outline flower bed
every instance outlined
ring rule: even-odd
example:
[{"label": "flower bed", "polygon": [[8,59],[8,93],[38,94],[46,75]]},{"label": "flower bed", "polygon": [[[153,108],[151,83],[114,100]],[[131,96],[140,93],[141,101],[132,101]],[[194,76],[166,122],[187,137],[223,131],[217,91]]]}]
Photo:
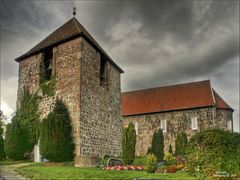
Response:
[{"label": "flower bed", "polygon": [[105,170],[128,170],[139,171],[143,171],[144,170],[144,166],[109,166],[102,168]]}]

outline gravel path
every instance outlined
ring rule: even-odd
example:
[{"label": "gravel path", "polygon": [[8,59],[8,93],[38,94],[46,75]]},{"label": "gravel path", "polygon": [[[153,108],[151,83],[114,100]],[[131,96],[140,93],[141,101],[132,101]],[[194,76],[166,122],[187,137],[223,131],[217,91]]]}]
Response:
[{"label": "gravel path", "polygon": [[19,167],[26,166],[31,164],[33,163],[21,163],[23,164],[10,165],[0,166],[0,180],[28,180],[28,179],[23,177],[16,172],[15,169]]}]

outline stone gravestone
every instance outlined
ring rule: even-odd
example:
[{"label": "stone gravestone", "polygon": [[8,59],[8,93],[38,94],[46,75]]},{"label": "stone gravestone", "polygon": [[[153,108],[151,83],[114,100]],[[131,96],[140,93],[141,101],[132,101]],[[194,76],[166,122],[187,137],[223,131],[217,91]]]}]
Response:
[{"label": "stone gravestone", "polygon": [[107,164],[107,166],[123,166],[124,165],[123,160],[116,158],[109,158]]}]

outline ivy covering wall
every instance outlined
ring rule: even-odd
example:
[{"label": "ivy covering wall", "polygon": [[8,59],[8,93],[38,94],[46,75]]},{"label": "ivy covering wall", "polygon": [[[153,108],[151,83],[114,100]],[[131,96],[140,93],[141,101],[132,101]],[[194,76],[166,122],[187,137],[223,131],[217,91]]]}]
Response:
[{"label": "ivy covering wall", "polygon": [[42,80],[40,83],[40,88],[42,91],[43,95],[52,96],[54,96],[55,92],[56,81],[55,77],[53,77],[49,80]]}]

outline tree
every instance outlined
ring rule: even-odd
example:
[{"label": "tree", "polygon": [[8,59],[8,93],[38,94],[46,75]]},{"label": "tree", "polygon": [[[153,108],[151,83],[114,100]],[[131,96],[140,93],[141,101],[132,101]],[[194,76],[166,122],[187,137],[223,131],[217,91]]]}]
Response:
[{"label": "tree", "polygon": [[45,119],[43,121],[40,134],[40,149],[41,155],[49,160],[58,162],[69,161],[73,159],[74,155],[73,150],[74,152],[74,146],[72,136],[72,129],[70,121],[69,114],[68,110],[62,101],[58,100],[56,101],[55,107],[53,111],[49,113],[48,117]]},{"label": "tree", "polygon": [[188,145],[188,142],[186,134],[187,133],[181,132],[177,134],[175,145],[176,150],[175,151],[175,155],[177,156],[181,155],[181,156],[186,154],[186,150]]},{"label": "tree", "polygon": [[28,137],[27,131],[21,127],[19,121],[18,121],[16,116],[14,116],[12,120],[12,123],[8,124],[7,127],[5,137],[4,149],[7,156],[8,157],[15,160],[19,160],[24,159],[24,155],[28,148],[30,147],[25,142]]},{"label": "tree", "polygon": [[159,162],[163,160],[164,156],[164,139],[162,129],[159,129],[156,133],[155,131],[153,136],[152,143],[152,153],[157,157],[157,161]]},{"label": "tree", "polygon": [[136,136],[135,128],[133,123],[130,123],[127,128],[125,128],[123,129],[122,146],[122,156],[124,163],[129,165],[133,163],[135,155]]},{"label": "tree", "polygon": [[173,154],[173,152],[171,144],[170,143],[169,149],[169,153]]},{"label": "tree", "polygon": [[3,124],[2,117],[2,111],[0,111],[0,160],[5,157],[4,146],[3,131],[3,127],[2,129]]}]

